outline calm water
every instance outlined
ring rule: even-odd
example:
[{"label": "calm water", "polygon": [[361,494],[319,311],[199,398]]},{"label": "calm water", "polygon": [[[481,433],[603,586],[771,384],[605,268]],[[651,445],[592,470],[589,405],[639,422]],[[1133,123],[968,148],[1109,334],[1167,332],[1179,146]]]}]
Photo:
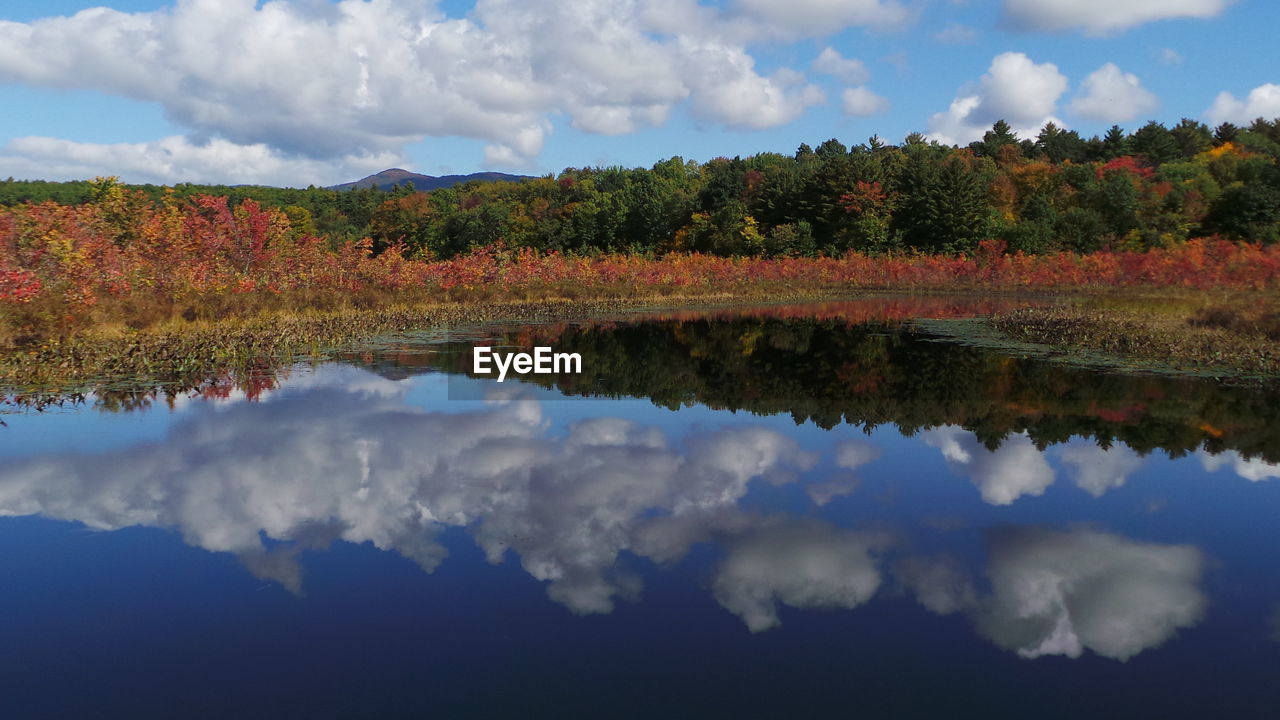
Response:
[{"label": "calm water", "polygon": [[[903,317],[964,315],[963,309],[928,302],[672,314],[635,322],[503,327],[389,340],[321,365],[289,368],[240,381],[225,377],[176,394],[106,393],[42,412],[11,410],[0,428],[0,690],[6,717],[1270,717],[1280,705],[1280,401],[1276,391],[1227,387],[1215,381],[1103,374],[938,341],[892,322]],[[465,374],[471,342],[525,347],[540,343],[584,355],[585,375],[498,384]]]}]

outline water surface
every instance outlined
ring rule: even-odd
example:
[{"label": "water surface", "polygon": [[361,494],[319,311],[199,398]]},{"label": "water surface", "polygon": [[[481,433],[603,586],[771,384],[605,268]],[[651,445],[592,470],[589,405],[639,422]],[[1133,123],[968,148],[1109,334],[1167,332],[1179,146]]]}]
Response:
[{"label": "water surface", "polygon": [[[373,717],[776,716],[933,717],[1268,717],[1280,703],[1280,574],[1269,552],[1280,542],[1280,396],[1272,389],[1231,387],[1209,379],[1109,374],[945,342],[910,330],[903,318],[962,316],[971,311],[936,300],[663,314],[630,321],[477,328],[385,339],[327,362],[242,378],[223,376],[187,392],[91,394],[78,403],[0,415],[0,679],[9,717]],[[468,350],[476,342],[519,348],[542,344],[583,355],[585,374],[500,384],[467,375]]]}]

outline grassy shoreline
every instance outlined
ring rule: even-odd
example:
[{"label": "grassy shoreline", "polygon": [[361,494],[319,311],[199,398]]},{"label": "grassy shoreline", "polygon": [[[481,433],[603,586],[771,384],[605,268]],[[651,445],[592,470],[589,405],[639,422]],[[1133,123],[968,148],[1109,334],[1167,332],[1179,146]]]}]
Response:
[{"label": "grassy shoreline", "polygon": [[50,395],[118,385],[143,386],[178,386],[198,383],[212,373],[324,357],[356,341],[398,332],[497,322],[536,322],[592,320],[645,309],[702,309],[746,304],[833,301],[894,296],[949,297],[970,300],[998,298],[1052,305],[991,312],[987,325],[1011,340],[1069,351],[1089,350],[1122,359],[1157,360],[1190,370],[1280,377],[1280,296],[1275,293],[1216,292],[1112,288],[1093,290],[1076,287],[1063,291],[960,288],[945,291],[912,289],[870,291],[866,289],[704,293],[523,300],[484,300],[397,304],[384,307],[270,312],[221,320],[173,321],[138,330],[112,325],[0,349],[0,393]]},{"label": "grassy shoreline", "polygon": [[1010,339],[1078,353],[1089,352],[1120,359],[1157,362],[1167,367],[1198,373],[1208,372],[1257,378],[1280,378],[1280,337],[1274,337],[1267,324],[1223,323],[1206,322],[1206,317],[1219,312],[1231,317],[1239,317],[1243,311],[1220,306],[1189,313],[1160,309],[1152,310],[1063,306],[1052,308],[1026,308],[992,317],[991,325]]},{"label": "grassy shoreline", "polygon": [[171,322],[139,330],[113,326],[95,328],[60,338],[50,338],[0,349],[0,393],[56,393],[82,391],[89,387],[122,383],[141,386],[194,384],[219,369],[250,369],[256,365],[287,362],[313,357],[322,357],[356,341],[391,333],[497,322],[528,322],[590,319],[649,308],[698,308],[753,301],[785,302],[830,299],[832,294],[794,293],[753,294],[707,293],[695,295],[656,295],[634,297],[560,298],[521,300],[394,304],[379,308],[349,308],[279,312],[209,321]]}]

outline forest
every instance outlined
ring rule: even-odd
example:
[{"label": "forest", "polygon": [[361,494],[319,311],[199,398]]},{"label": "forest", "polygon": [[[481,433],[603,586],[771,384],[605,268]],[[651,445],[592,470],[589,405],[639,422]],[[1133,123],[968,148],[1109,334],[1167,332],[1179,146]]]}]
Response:
[{"label": "forest", "polygon": [[[283,213],[297,234],[324,237],[332,247],[369,237],[375,254],[396,246],[407,259],[446,259],[491,246],[575,254],[618,253],[702,253],[723,256],[781,257],[840,256],[850,251],[873,254],[913,251],[950,254],[974,252],[983,240],[999,240],[1010,253],[1133,251],[1169,247],[1192,238],[1213,236],[1268,245],[1280,239],[1280,119],[1259,119],[1247,127],[1223,124],[1214,129],[1188,118],[1171,128],[1152,121],[1131,132],[1113,126],[1105,135],[1087,138],[1049,123],[1035,138],[1019,138],[1003,120],[967,148],[944,146],[913,133],[897,146],[874,137],[850,148],[833,138],[812,148],[804,144],[791,156],[769,153],[699,162],[673,157],[646,168],[576,168],[522,182],[470,183],[423,194],[406,185],[392,190],[287,189],[249,186],[126,186],[128,203],[114,212],[140,211],[140,205],[191,204],[203,196],[225,197],[233,209],[248,200]],[[0,181],[0,206],[50,202],[73,206],[101,201],[107,190],[102,181],[59,182]]]},{"label": "forest", "polygon": [[[849,148],[834,139],[796,152],[694,162],[672,157],[647,169],[591,168],[517,182],[470,183],[428,192],[212,186],[129,186],[112,177],[66,183],[0,181],[0,347],[16,347],[89,329],[141,329],[175,322],[216,321],[292,312],[365,310],[423,303],[708,296],[815,297],[871,289],[1146,287],[1253,290],[1280,287],[1280,119],[1214,129],[1186,119],[1170,130],[1151,122],[1129,135],[1115,127],[1103,137],[1086,138],[1049,125],[1034,139],[1020,139],[1001,121],[969,148],[947,147],[914,135],[896,147],[877,140]],[[1249,299],[1246,310],[1271,307]]]}]

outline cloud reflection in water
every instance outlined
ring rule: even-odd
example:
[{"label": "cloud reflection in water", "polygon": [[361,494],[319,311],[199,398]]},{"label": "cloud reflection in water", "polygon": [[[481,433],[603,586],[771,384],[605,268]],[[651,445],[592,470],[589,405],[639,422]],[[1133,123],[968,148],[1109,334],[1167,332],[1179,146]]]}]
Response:
[{"label": "cloud reflection in water", "polygon": [[[661,430],[618,418],[589,418],[556,433],[537,402],[505,399],[468,412],[432,412],[405,402],[410,385],[347,366],[324,366],[258,403],[193,404],[174,422],[167,440],[100,454],[63,454],[19,460],[0,472],[0,515],[41,515],[107,530],[136,525],[174,528],[194,547],[236,554],[253,574],[301,592],[300,552],[341,540],[398,552],[430,573],[448,554],[436,535],[446,527],[466,527],[492,563],[512,553],[531,576],[547,583],[548,596],[577,613],[609,613],[618,599],[637,596],[642,580],[617,569],[623,551],[661,563],[678,561],[697,543],[711,541],[724,551],[709,584],[716,600],[756,632],[780,625],[777,607],[853,609],[870,601],[886,585],[885,560],[902,543],[888,533],[848,530],[814,518],[749,513],[738,507],[753,479],[784,485],[817,466],[820,458],[785,435],[762,427],[739,427],[689,434],[675,447]],[[1163,642],[1201,618],[1207,601],[1199,589],[1205,561],[1194,547],[1141,543],[1091,529],[1004,528],[988,534],[988,589],[981,589],[954,559],[909,557],[896,563],[894,577],[929,609],[940,614],[963,613],[994,643],[1029,658],[1053,653],[1077,658],[1085,649],[1122,660]],[[964,430],[942,427],[924,436],[995,505],[1043,493],[1054,473],[1027,436],[1014,436],[993,453]],[[880,458],[881,449],[862,440],[836,443],[829,464],[838,470],[807,484],[806,490],[818,507],[854,490],[856,470]],[[1099,471],[1085,450],[1065,458],[1077,466],[1077,483],[1096,495],[1118,485],[1135,466],[1128,454]]]}]

